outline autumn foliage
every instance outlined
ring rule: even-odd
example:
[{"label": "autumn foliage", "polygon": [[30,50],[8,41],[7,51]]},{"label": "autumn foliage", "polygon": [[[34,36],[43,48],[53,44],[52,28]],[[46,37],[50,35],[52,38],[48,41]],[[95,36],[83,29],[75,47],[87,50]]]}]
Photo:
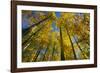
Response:
[{"label": "autumn foliage", "polygon": [[89,59],[90,57],[90,33],[90,15],[89,13],[85,13],[65,12],[53,12],[37,11],[33,11],[23,10],[22,13],[22,62],[32,62],[49,61],[54,61],[71,60],[78,60]]}]

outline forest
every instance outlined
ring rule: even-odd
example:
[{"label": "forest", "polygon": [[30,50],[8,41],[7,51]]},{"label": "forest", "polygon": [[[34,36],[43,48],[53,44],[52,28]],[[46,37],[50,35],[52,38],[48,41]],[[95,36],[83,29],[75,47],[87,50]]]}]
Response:
[{"label": "forest", "polygon": [[38,11],[26,10],[22,10],[22,62],[35,62],[52,61],[59,61],[76,60],[82,60],[89,59],[90,57],[90,14],[88,13],[84,13],[70,12],[66,12],[44,11]]}]

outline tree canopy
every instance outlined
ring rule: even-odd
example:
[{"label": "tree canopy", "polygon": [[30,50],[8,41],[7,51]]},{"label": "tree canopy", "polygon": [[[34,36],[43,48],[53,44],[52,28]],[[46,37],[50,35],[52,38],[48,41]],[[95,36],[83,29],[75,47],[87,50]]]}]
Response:
[{"label": "tree canopy", "polygon": [[90,22],[90,14],[88,13],[84,13],[66,12],[56,12],[36,11],[22,10],[22,62],[32,62],[49,61],[54,61],[71,60],[78,60],[89,59],[90,57],[90,33],[90,26],[89,28]]}]

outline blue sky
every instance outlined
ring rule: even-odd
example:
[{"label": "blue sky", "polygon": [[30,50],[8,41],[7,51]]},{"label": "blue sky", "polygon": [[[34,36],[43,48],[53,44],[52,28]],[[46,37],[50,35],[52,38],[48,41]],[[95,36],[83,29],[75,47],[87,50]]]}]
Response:
[{"label": "blue sky", "polygon": [[55,12],[56,15],[59,19],[60,15],[61,12]]},{"label": "blue sky", "polygon": [[27,29],[29,27],[29,23],[27,15],[24,15],[22,18],[22,29]]},{"label": "blue sky", "polygon": [[54,21],[52,24],[52,29],[53,27],[52,31],[58,31],[59,33],[59,29],[56,25]]}]

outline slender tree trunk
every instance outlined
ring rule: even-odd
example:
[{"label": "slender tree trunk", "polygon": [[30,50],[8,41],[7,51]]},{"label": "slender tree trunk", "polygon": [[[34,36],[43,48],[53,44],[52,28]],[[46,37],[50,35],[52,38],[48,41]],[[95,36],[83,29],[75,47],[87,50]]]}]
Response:
[{"label": "slender tree trunk", "polygon": [[45,57],[46,54],[49,48],[50,47],[47,47],[44,54],[43,55],[42,61],[44,61]]},{"label": "slender tree trunk", "polygon": [[[84,34],[89,36],[89,34],[86,34],[84,31],[79,31],[80,34],[82,34],[81,37],[84,37],[82,33],[83,32]],[[89,42],[86,42],[88,46],[89,46]],[[74,23],[74,27],[77,27],[75,25]],[[83,38],[83,40],[87,40],[85,39]],[[77,23],[77,25],[78,25],[78,24]]]},{"label": "slender tree trunk", "polygon": [[36,62],[37,59],[39,54],[40,54],[41,49],[38,49],[38,50],[35,56],[34,62]]},{"label": "slender tree trunk", "polygon": [[[28,39],[23,42],[22,45],[26,45],[26,42],[30,41],[33,36],[34,35],[35,35],[40,31],[42,31],[40,30],[44,28],[44,25],[42,25],[36,32],[31,34],[28,38]],[[42,21],[40,22],[42,22],[50,18],[52,16],[49,16],[49,17]],[[33,27],[32,25],[31,27]]]},{"label": "slender tree trunk", "polygon": [[75,60],[76,59],[77,59],[75,51],[71,38],[69,33],[67,27],[65,27],[69,38],[71,45],[73,52]]},{"label": "slender tree trunk", "polygon": [[74,39],[78,47],[85,58],[89,58],[87,56],[83,51],[80,46],[76,40],[77,39],[73,36]]},{"label": "slender tree trunk", "polygon": [[55,43],[52,50],[52,61],[53,59],[55,48]]},{"label": "slender tree trunk", "polygon": [[29,47],[32,42],[30,40],[27,44],[22,46],[22,49],[25,50]]},{"label": "slender tree trunk", "polygon": [[[84,40],[87,40],[83,38],[85,37],[83,36],[82,34],[81,37],[83,37],[81,41]],[[86,43],[89,47],[89,42],[87,42]],[[81,31],[78,32],[81,34]],[[86,35],[84,32],[83,33]],[[89,35],[88,34],[88,36],[89,36]]]},{"label": "slender tree trunk", "polygon": [[63,41],[62,34],[62,30],[60,25],[60,38],[61,42],[60,40],[61,46],[61,60],[65,60],[64,53]]},{"label": "slender tree trunk", "polygon": [[40,21],[32,25],[26,29],[27,30],[23,32],[23,35],[26,35],[31,29],[31,28],[35,26],[40,25],[40,23],[41,23],[45,21],[51,17],[52,16],[49,16]]},{"label": "slender tree trunk", "polygon": [[38,32],[42,30],[44,26],[43,26],[39,28],[36,32],[31,34],[28,38],[28,39],[23,42],[22,45],[26,45],[27,42],[31,40],[33,36],[37,34]]}]

